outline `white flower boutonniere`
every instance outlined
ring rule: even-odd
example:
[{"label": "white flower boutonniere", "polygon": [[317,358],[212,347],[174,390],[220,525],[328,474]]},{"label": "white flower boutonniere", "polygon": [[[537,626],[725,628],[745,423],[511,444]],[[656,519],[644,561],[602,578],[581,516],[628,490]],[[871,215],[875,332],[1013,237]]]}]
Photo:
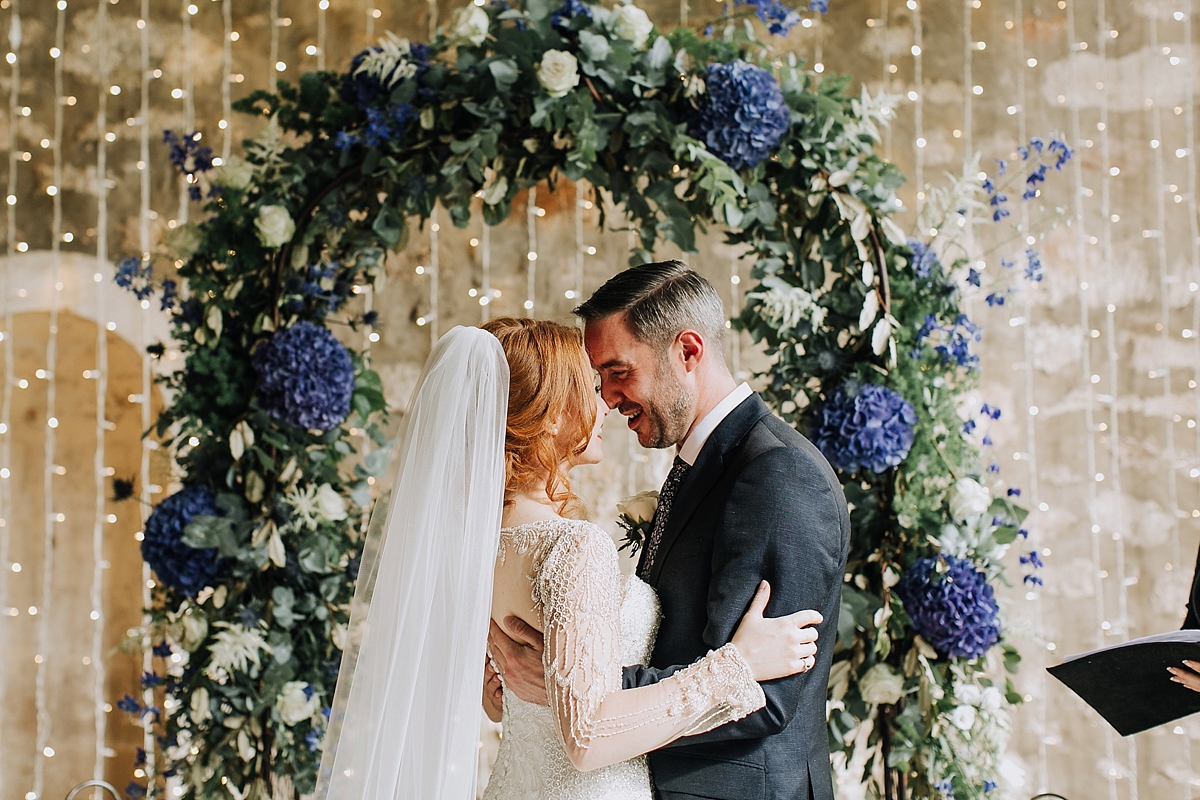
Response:
[{"label": "white flower boutonniere", "polygon": [[626,533],[618,550],[630,549],[631,554],[635,556],[652,530],[654,516],[659,502],[659,491],[653,490],[643,492],[623,500],[617,504],[618,516],[617,523]]}]

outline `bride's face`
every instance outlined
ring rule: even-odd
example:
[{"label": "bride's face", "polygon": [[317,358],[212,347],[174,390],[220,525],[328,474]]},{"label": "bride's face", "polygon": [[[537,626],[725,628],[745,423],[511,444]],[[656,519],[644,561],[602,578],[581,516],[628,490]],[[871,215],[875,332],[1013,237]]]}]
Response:
[{"label": "bride's face", "polygon": [[587,446],[583,452],[573,460],[572,465],[589,464],[599,463],[603,457],[602,431],[604,422],[609,410],[607,405],[597,392],[596,397],[597,408],[596,419]]}]

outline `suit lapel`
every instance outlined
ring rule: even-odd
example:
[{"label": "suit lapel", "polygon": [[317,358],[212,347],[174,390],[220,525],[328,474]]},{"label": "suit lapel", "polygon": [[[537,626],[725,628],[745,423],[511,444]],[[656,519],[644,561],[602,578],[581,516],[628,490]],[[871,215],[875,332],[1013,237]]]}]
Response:
[{"label": "suit lapel", "polygon": [[770,411],[757,394],[753,394],[735,408],[715,429],[699,453],[695,463],[685,476],[675,496],[655,561],[651,566],[648,581],[652,586],[656,586],[667,555],[704,498],[724,473],[727,457],[741,442],[752,427]]}]

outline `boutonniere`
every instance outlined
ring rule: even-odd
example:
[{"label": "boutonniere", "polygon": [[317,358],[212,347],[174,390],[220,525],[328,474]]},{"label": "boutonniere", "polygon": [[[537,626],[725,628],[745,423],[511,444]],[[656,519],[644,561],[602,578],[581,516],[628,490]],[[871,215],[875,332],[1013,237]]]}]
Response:
[{"label": "boutonniere", "polygon": [[617,523],[626,533],[618,550],[623,551],[629,548],[631,555],[635,555],[644,544],[652,529],[654,516],[659,502],[659,491],[653,490],[643,492],[623,500],[617,504],[618,515]]}]

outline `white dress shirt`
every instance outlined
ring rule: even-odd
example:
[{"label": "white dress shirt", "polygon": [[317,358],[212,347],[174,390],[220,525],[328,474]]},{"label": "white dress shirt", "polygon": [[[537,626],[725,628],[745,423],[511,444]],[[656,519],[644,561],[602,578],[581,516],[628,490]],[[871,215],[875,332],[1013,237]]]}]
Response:
[{"label": "white dress shirt", "polygon": [[677,456],[690,465],[694,465],[697,457],[710,436],[723,420],[739,405],[753,393],[750,386],[744,382],[733,390],[712,409],[695,427],[681,444]]}]

